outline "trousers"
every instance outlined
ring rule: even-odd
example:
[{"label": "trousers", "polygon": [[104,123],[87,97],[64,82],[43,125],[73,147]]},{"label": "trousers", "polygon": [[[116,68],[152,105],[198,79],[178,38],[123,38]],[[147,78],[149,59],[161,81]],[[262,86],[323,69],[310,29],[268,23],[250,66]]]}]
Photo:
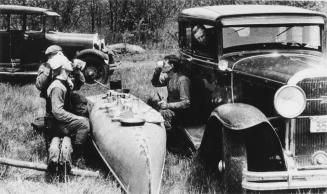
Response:
[{"label": "trousers", "polygon": [[80,146],[84,144],[87,140],[90,129],[89,119],[84,117],[79,117],[79,119],[74,119],[70,122],[61,122],[50,116],[46,118],[46,125],[48,129],[48,135],[52,136],[52,137],[56,136],[61,137],[67,136],[71,137],[73,145],[76,146]]}]

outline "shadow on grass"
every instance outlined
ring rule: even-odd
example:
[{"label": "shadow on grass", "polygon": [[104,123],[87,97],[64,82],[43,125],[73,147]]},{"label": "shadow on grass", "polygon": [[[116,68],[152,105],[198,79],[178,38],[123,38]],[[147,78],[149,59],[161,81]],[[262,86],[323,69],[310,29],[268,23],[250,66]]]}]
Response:
[{"label": "shadow on grass", "polygon": [[0,75],[0,83],[7,83],[15,85],[23,86],[29,84],[34,84],[35,82],[36,76],[30,76],[32,75],[26,76],[18,75],[12,76],[4,75]]},{"label": "shadow on grass", "polygon": [[218,173],[215,171],[210,170],[206,168],[205,167],[200,161],[199,156],[195,155],[192,160],[192,165],[190,168],[190,173],[187,179],[186,183],[187,189],[188,187],[188,192],[193,192],[195,191],[199,193],[221,193],[221,182]]}]

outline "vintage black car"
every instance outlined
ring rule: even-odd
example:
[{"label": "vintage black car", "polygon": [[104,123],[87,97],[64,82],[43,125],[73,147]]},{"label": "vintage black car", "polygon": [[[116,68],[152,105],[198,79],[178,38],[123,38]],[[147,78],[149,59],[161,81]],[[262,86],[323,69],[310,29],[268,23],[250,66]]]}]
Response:
[{"label": "vintage black car", "polygon": [[104,40],[99,38],[98,34],[90,34],[68,33],[58,32],[58,23],[61,16],[52,10],[35,7],[31,7],[14,5],[0,5],[0,75],[36,75],[40,64],[44,60],[44,53],[47,47],[54,44],[61,46],[65,55],[70,59],[79,58],[87,63],[84,72],[87,81],[92,82],[94,79],[104,83],[108,80],[109,70],[109,66],[114,66],[113,53],[105,48],[105,44]]},{"label": "vintage black car", "polygon": [[189,69],[193,90],[192,105],[197,110],[196,117],[206,126],[199,150],[200,159],[211,172],[216,171],[220,175],[225,191],[256,190],[279,190],[317,188],[327,188],[327,64],[325,59],[326,55],[326,18],[324,14],[304,9],[286,6],[258,5],[228,5],[191,8],[183,10],[179,17],[179,37],[180,53]]}]

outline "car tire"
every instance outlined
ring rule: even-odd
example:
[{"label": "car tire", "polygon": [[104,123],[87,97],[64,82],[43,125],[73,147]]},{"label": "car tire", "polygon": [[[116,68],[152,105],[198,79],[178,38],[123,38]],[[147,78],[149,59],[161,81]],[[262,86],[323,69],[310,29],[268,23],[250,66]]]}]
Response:
[{"label": "car tire", "polygon": [[85,75],[86,83],[92,84],[96,82],[95,81],[105,84],[107,83],[109,76],[109,67],[104,61],[104,60],[94,57],[90,56],[85,56],[87,57],[81,57],[80,59],[86,62],[86,65],[83,71],[84,77]]},{"label": "car tire", "polygon": [[242,187],[243,170],[247,165],[245,144],[243,142],[243,138],[241,138],[241,134],[237,134],[237,132],[223,129],[223,142],[222,161],[220,161],[220,165],[218,162],[218,168],[224,168],[220,172],[221,182],[221,186],[223,193],[245,193],[245,191]]}]

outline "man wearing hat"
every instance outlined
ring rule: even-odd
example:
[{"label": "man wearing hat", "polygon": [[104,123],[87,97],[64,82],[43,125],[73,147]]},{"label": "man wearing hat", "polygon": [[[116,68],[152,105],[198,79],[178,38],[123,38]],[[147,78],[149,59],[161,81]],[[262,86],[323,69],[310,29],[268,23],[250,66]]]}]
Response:
[{"label": "man wearing hat", "polygon": [[184,135],[180,135],[182,131],[177,128],[183,124],[188,118],[191,103],[190,98],[190,87],[191,85],[190,80],[187,76],[183,74],[180,59],[175,55],[166,55],[163,61],[158,62],[154,73],[151,81],[153,86],[158,87],[166,86],[168,93],[167,100],[163,100],[158,93],[158,99],[150,99],[151,103],[155,103],[158,110],[162,115],[164,119],[164,123],[167,133],[167,141],[168,149],[172,147],[168,144],[172,144],[174,140],[175,141],[184,141],[179,138]]},{"label": "man wearing hat", "polygon": [[[41,92],[39,96],[46,99],[47,95],[46,95],[48,87],[59,72],[54,70],[59,69],[60,65],[55,58],[60,57],[64,57],[68,60],[64,55],[60,46],[56,45],[52,45],[46,49],[45,54],[47,58],[46,62],[40,65],[37,76],[35,85]],[[68,81],[72,90],[79,90],[81,86],[85,83],[85,78],[82,72],[86,64],[85,62],[78,59],[74,59],[72,76]],[[71,99],[73,99],[73,104],[75,108],[75,113],[79,112],[79,115],[87,116],[86,108],[85,107],[86,102],[86,98],[75,92],[71,92]],[[46,108],[46,113],[49,113],[50,108],[47,103]]]},{"label": "man wearing hat", "polygon": [[[40,96],[44,98],[46,97],[46,91],[52,80],[56,75],[53,75],[53,70],[59,67],[53,60],[53,62],[50,67],[50,65],[49,61],[50,61],[57,56],[59,56],[64,55],[60,46],[56,45],[52,45],[47,48],[45,52],[45,56],[47,57],[47,62],[41,64],[39,68],[38,73],[36,80],[36,87],[41,91]],[[72,82],[74,82],[74,89],[77,90],[85,83],[85,78],[82,72],[81,72],[84,68],[86,64],[86,63],[78,59],[74,59],[73,68],[74,69],[72,78],[73,78]]]},{"label": "man wearing hat", "polygon": [[52,75],[52,71],[48,62],[49,60],[58,54],[59,55],[63,55],[61,46],[56,45],[52,45],[46,49],[45,54],[47,58],[47,62],[41,64],[39,68],[38,73],[35,84],[38,90],[39,89],[41,91],[40,96],[44,98],[46,98],[46,90],[50,84],[51,83]]},{"label": "man wearing hat", "polygon": [[51,83],[47,89],[47,95],[46,102],[50,112],[49,113],[52,118],[50,125],[51,135],[60,137],[67,136],[71,137],[73,145],[75,155],[83,151],[83,146],[87,139],[90,129],[89,120],[85,117],[79,116],[73,113],[70,101],[70,95],[72,88],[70,84],[70,80],[69,75],[73,70],[72,63],[63,55],[54,57],[48,61],[50,65],[53,70],[53,74],[56,75]]}]

